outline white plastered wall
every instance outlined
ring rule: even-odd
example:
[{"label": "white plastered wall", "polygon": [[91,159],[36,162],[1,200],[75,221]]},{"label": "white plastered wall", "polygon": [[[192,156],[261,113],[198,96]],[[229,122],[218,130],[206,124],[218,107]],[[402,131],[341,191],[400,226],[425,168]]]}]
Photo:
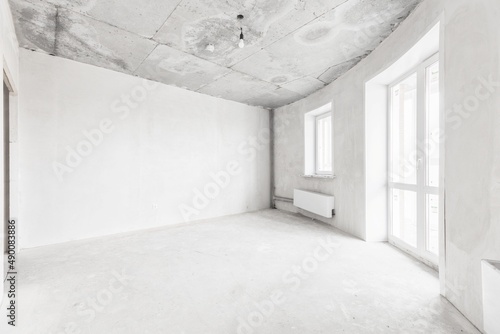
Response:
[{"label": "white plastered wall", "polygon": [[182,223],[188,220],[196,220],[270,208],[270,174],[269,111],[259,108],[204,95],[81,63],[26,50],[21,50],[21,94],[22,108],[19,116],[22,210],[21,247],[26,248],[110,234]]},{"label": "white plastered wall", "polygon": [[[440,263],[446,267],[442,290],[446,297],[481,330],[483,325],[481,287],[481,259],[500,260],[500,114],[500,32],[497,21],[500,14],[500,2],[496,0],[425,0],[376,50],[359,64],[332,84],[302,100],[276,110],[274,114],[274,125],[287,124],[275,140],[275,196],[292,198],[294,188],[318,191],[334,195],[336,200],[336,217],[326,222],[363,239],[367,239],[366,208],[373,203],[366,203],[365,139],[365,106],[364,85],[378,73],[391,65],[413,46],[436,22],[441,18],[442,40],[441,60],[444,64],[441,75],[444,89],[442,97],[446,118],[445,126],[446,140],[443,146],[445,161],[443,168],[446,196],[445,206],[446,240],[442,250],[446,249],[446,258]],[[331,181],[301,178],[303,162],[303,117],[305,113],[333,101],[335,106],[334,141],[335,179]],[[286,203],[279,206],[284,209],[290,208]]]}]

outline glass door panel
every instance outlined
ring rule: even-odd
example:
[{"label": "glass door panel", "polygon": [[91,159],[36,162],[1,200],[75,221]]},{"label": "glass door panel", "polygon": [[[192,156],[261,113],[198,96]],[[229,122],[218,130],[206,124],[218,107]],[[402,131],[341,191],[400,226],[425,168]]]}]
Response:
[{"label": "glass door panel", "polygon": [[417,222],[416,218],[417,208],[417,199],[416,192],[396,189],[392,189],[392,209],[393,235],[402,240],[413,247],[417,247]]},{"label": "glass door panel", "polygon": [[439,145],[440,139],[440,107],[439,84],[439,64],[437,62],[426,68],[426,102],[427,106],[426,111],[426,146],[427,164],[426,168],[427,182],[426,180],[427,186],[435,187],[439,187],[439,165],[440,149]]},{"label": "glass door panel", "polygon": [[439,214],[440,206],[439,189],[440,167],[440,102],[439,79],[439,64],[436,56],[416,68],[414,72],[390,86],[389,121],[389,179],[390,233],[389,240],[395,245],[404,249],[418,257],[436,265],[438,261],[439,245]]},{"label": "glass door panel", "polygon": [[392,108],[391,117],[391,151],[392,155],[391,174],[391,182],[410,184],[416,184],[416,165],[410,163],[410,156],[416,151],[417,145],[416,123],[417,121],[417,76],[416,73],[391,88],[391,94]]}]

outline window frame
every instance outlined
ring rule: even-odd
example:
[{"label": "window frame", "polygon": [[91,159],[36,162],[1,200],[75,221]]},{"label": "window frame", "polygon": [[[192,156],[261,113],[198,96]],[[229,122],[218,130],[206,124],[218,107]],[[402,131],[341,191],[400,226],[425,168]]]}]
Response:
[{"label": "window frame", "polygon": [[[322,178],[334,178],[334,124],[333,101],[316,109],[309,111],[304,114],[303,134],[304,134],[303,140],[304,146],[304,172],[303,177]],[[317,171],[318,162],[317,161],[317,118],[329,117],[331,117],[331,154],[331,164],[332,170],[327,172],[323,171]]]},{"label": "window frame", "polygon": [[[315,175],[319,175],[324,176],[333,175],[333,154],[331,158],[331,163],[332,169],[328,171],[323,171],[319,170],[319,153],[318,124],[322,119],[326,118],[331,117],[331,122],[333,121],[332,112],[331,110],[323,113],[315,116],[314,131],[314,171]],[[333,140],[333,126],[331,123],[331,132],[330,139],[331,145]],[[329,148],[332,149],[332,144]]]}]

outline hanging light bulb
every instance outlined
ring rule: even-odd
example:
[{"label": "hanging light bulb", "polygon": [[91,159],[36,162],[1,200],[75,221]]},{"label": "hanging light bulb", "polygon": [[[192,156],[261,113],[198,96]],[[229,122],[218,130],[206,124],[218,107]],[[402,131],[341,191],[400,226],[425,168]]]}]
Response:
[{"label": "hanging light bulb", "polygon": [[238,48],[243,48],[245,46],[244,37],[242,30],[242,27],[241,29],[240,38],[238,46],[240,47]]}]

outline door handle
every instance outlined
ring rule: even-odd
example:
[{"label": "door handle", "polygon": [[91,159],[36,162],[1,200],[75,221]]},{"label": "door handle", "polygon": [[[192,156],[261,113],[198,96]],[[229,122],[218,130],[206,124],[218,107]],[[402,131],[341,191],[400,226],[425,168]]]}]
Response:
[{"label": "door handle", "polygon": [[418,158],[417,160],[416,169],[419,170],[421,165],[422,165],[423,160],[422,158]]}]

